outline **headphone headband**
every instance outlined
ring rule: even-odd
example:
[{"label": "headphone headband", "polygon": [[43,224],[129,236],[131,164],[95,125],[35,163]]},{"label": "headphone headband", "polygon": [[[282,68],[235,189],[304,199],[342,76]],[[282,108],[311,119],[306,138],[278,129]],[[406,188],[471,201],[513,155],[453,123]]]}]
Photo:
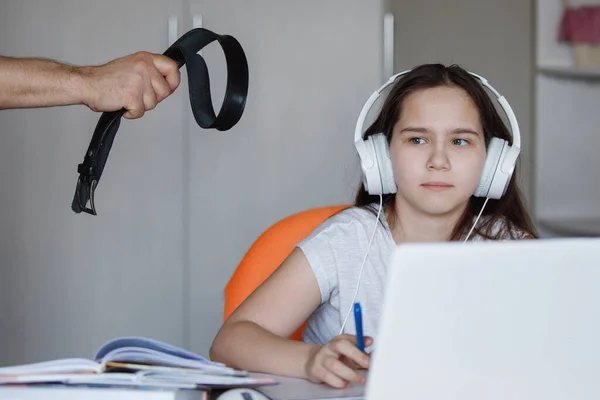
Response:
[{"label": "headphone headband", "polygon": [[[385,101],[395,82],[401,77],[412,70],[407,70],[394,75],[376,91],[372,94],[364,105],[359,115],[356,126],[354,140],[356,145],[363,141],[363,135],[365,131],[365,126],[366,118],[374,104],[381,96]],[[513,139],[512,147],[521,148],[520,129],[515,115],[511,107],[507,101],[486,79],[479,75],[472,72],[468,71],[471,76],[477,78],[480,83],[491,91],[496,97],[496,99],[501,106],[507,117],[509,122]],[[376,113],[377,116],[382,108],[380,106]],[[383,101],[380,101],[381,105],[383,105]]]},{"label": "headphone headband", "polygon": [[[493,138],[494,150],[498,150],[497,164],[493,165],[492,175],[488,177],[484,170],[484,178],[489,179],[487,183],[478,188],[476,195],[480,195],[484,192],[494,198],[500,198],[505,191],[514,170],[521,146],[520,129],[515,115],[507,100],[483,77],[471,72],[467,73],[476,78],[482,85],[493,93],[508,119],[513,139],[512,145],[498,138]],[[383,168],[381,164],[387,162],[383,156],[377,153],[364,137],[365,129],[371,125],[380,112],[396,81],[412,70],[407,70],[394,75],[368,98],[360,113],[355,127],[354,144],[361,160],[361,167],[364,173],[374,170],[378,170],[378,179],[371,179],[367,176],[365,181],[374,181],[377,188],[370,192],[375,193],[392,184],[389,170],[382,178],[381,172]],[[494,144],[495,140],[504,144]],[[369,114],[375,118],[368,119]],[[387,180],[387,184],[383,181]]]}]

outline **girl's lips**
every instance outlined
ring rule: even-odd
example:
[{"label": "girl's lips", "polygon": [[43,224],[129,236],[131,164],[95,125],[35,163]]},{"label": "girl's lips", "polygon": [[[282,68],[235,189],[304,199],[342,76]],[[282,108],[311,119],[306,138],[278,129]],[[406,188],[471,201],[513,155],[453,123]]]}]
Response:
[{"label": "girl's lips", "polygon": [[449,189],[453,187],[454,186],[450,184],[445,182],[427,182],[423,184],[422,185],[420,185],[429,190],[438,191],[448,190]]}]

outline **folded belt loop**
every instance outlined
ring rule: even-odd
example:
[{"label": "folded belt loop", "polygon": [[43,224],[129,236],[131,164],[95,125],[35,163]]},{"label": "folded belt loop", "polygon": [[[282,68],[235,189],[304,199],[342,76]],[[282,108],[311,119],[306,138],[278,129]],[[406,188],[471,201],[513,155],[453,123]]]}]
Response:
[{"label": "folded belt loop", "polygon": [[[241,45],[234,37],[227,35],[219,35],[204,28],[196,28],[186,32],[162,54],[176,61],[179,68],[185,65],[188,73],[188,83],[191,108],[197,124],[204,129],[215,129],[219,131],[227,131],[237,124],[243,114],[247,97],[249,78],[247,59]],[[103,171],[121,120],[127,110],[122,110],[103,113],[98,122],[83,161],[78,167],[79,176],[71,208],[76,213],[84,212],[93,215],[97,215],[94,199],[94,193]],[[208,69],[205,60],[197,53],[213,41],[217,41],[223,49],[227,66],[227,81],[225,95],[218,115],[215,114],[211,95]],[[89,200],[90,207],[86,206]]]}]

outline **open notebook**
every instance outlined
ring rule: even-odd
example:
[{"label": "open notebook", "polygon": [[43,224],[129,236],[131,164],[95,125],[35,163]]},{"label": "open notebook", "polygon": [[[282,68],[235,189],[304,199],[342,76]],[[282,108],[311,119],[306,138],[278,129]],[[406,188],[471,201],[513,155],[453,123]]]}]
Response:
[{"label": "open notebook", "polygon": [[214,387],[259,386],[277,383],[268,379],[255,379],[246,372],[230,368],[223,364],[214,362],[196,354],[160,341],[141,337],[122,337],[110,341],[101,346],[92,359],[78,358],[70,358],[13,366],[0,367],[0,384],[27,383],[103,384],[159,386],[194,387],[198,385]]}]

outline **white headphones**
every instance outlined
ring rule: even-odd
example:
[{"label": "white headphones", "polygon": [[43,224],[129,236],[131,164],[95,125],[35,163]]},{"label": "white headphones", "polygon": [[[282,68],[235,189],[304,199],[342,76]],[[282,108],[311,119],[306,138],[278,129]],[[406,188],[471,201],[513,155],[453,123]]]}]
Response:
[{"label": "white headphones", "polygon": [[[370,194],[374,195],[396,193],[396,187],[388,144],[384,133],[378,133],[363,139],[365,130],[372,122],[366,123],[369,112],[374,111],[375,119],[379,114],[384,103],[397,79],[411,71],[409,70],[394,75],[380,88],[371,95],[361,110],[356,126],[354,143],[360,158],[365,190]],[[502,96],[488,83],[486,79],[476,74],[469,72],[494,94],[508,118],[513,138],[513,146],[509,145],[507,141],[496,137],[492,138],[487,149],[486,162],[478,185],[473,196],[499,199],[504,195],[514,171],[517,159],[520,153],[520,131],[515,115],[507,100]]]}]

